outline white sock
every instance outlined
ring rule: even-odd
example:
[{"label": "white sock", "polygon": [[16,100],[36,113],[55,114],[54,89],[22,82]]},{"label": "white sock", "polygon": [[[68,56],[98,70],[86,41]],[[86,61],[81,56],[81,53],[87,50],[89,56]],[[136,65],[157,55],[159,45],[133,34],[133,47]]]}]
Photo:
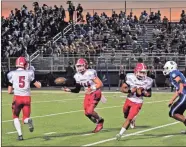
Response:
[{"label": "white sock", "polygon": [[18,118],[15,118],[14,121],[14,125],[17,131],[19,136],[21,136],[22,135],[21,126],[20,122]]},{"label": "white sock", "polygon": [[131,120],[134,121],[135,121],[137,117],[137,115]]},{"label": "white sock", "polygon": [[24,123],[27,124],[29,119],[30,118],[26,118],[25,120],[24,118]]},{"label": "white sock", "polygon": [[127,129],[122,127],[119,134],[122,135],[123,135],[123,134],[126,130]]}]

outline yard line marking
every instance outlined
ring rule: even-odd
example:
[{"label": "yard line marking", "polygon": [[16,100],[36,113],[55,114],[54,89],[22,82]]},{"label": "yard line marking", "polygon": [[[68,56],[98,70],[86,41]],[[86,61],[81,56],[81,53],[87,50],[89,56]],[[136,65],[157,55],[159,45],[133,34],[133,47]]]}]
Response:
[{"label": "yard line marking", "polygon": [[49,133],[44,133],[44,135],[49,135],[57,133],[55,132],[47,132]]},{"label": "yard line marking", "polygon": [[168,138],[173,136],[175,135],[168,135],[166,136],[162,137],[164,138]]},{"label": "yard line marking", "polygon": [[145,134],[137,134],[134,136],[143,136]]},{"label": "yard line marking", "polygon": [[[85,111],[83,110],[77,110],[75,111],[70,111],[58,113],[50,114],[46,115],[36,116],[30,117],[33,118],[40,118],[53,116],[60,115],[68,114],[80,112]],[[109,109],[118,107],[122,107],[122,105],[117,105],[119,106],[112,106],[108,107],[96,108],[96,110]],[[163,100],[161,101],[156,101],[150,102],[146,102],[143,104],[150,103],[156,103],[165,102],[169,100]],[[2,123],[8,122],[12,122],[14,120],[6,120],[2,121]]]},{"label": "yard line marking", "polygon": [[8,132],[5,134],[13,134],[18,132],[16,131],[12,131],[14,132]]},{"label": "yard line marking", "polygon": [[[137,131],[137,132],[124,135],[121,137],[123,138],[136,135],[147,132],[158,129],[166,127],[180,123],[181,122],[173,122],[175,123],[171,123],[159,126],[155,127],[140,131]],[[114,138],[111,138],[107,139],[92,143],[84,145],[81,146],[92,146],[107,142],[114,140],[116,140],[115,136]]]},{"label": "yard line marking", "polygon": [[82,136],[88,136],[96,134],[94,133],[90,133],[81,135]]},{"label": "yard line marking", "polygon": [[[63,102],[77,100],[82,100],[84,98],[76,98],[72,99],[68,99],[58,100],[44,101],[39,101],[31,102],[31,104],[38,103],[44,103],[57,102]],[[2,104],[2,106],[13,105],[11,104]]]}]

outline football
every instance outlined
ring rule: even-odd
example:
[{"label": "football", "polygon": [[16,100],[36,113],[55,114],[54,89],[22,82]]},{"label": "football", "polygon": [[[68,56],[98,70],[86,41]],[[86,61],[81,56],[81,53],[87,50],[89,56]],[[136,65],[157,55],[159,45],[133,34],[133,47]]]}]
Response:
[{"label": "football", "polygon": [[54,82],[56,83],[54,84],[65,84],[66,80],[64,77],[60,77],[56,78]]},{"label": "football", "polygon": [[143,87],[139,87],[138,89],[137,87],[136,94],[139,96],[141,96],[144,89]]}]

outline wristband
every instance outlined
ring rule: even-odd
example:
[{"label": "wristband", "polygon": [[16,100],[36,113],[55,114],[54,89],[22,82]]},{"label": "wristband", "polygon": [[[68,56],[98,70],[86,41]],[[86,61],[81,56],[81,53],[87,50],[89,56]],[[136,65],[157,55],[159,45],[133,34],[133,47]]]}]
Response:
[{"label": "wristband", "polygon": [[131,90],[129,88],[128,93],[131,93]]}]

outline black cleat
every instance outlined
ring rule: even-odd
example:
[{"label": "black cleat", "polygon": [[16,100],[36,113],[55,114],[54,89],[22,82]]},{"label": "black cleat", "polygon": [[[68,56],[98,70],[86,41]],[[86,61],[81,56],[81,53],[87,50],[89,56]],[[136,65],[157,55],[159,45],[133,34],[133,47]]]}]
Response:
[{"label": "black cleat", "polygon": [[33,122],[31,118],[28,119],[29,131],[31,132],[35,131],[34,130]]},{"label": "black cleat", "polygon": [[21,141],[24,140],[22,135],[17,137],[19,138],[17,140]]}]

